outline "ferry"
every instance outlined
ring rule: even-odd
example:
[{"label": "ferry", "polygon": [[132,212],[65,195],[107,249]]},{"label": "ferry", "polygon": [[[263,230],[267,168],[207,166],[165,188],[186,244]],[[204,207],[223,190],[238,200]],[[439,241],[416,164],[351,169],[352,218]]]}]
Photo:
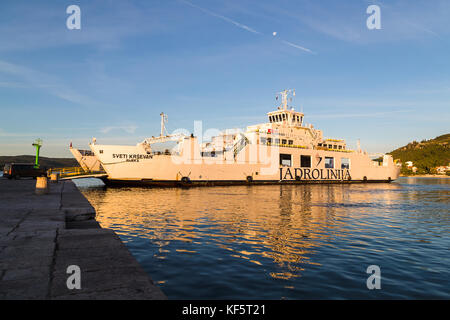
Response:
[{"label": "ferry", "polygon": [[[213,137],[206,143],[193,134],[183,133],[169,135],[165,133],[166,114],[161,113],[161,132],[159,136],[146,139],[136,145],[112,145],[98,144],[95,138],[90,144],[92,159],[96,159],[108,175],[103,179],[106,185],[135,185],[187,187],[192,186],[276,184],[337,183],[351,183],[390,182],[398,178],[400,169],[395,165],[391,155],[382,155],[382,161],[373,161],[368,153],[360,149],[359,144],[357,150],[349,150],[344,139],[324,138],[323,132],[304,122],[304,114],[287,105],[295,94],[295,89],[281,91],[277,96],[281,102],[275,110],[267,113],[267,122],[249,126],[244,130],[226,130]],[[157,151],[156,145],[173,143],[175,147]]]}]

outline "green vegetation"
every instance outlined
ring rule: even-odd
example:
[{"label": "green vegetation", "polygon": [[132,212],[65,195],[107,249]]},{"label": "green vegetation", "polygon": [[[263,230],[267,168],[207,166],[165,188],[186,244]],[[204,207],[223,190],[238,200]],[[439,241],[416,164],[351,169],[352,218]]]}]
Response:
[{"label": "green vegetation", "polygon": [[414,174],[411,169],[406,168],[406,161],[412,161],[417,170],[416,174],[436,174],[436,167],[441,166],[448,166],[450,162],[450,134],[445,134],[429,140],[423,140],[420,142],[414,141],[389,153],[393,156],[394,159],[399,159],[402,163],[401,174],[406,175]]},{"label": "green vegetation", "polygon": [[[73,158],[55,158],[39,157],[39,163],[41,167],[51,168],[66,167],[74,167],[79,166],[77,161]],[[34,164],[36,157],[33,155],[20,155],[18,156],[0,156],[0,169],[2,169],[6,163],[27,163]]]}]

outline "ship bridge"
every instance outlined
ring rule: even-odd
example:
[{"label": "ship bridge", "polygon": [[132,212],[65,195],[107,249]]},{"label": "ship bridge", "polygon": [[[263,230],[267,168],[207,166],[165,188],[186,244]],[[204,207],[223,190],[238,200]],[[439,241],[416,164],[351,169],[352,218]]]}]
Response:
[{"label": "ship bridge", "polygon": [[[281,104],[278,108],[278,110],[267,113],[268,117],[269,123],[275,123],[287,125],[302,126],[303,122],[303,118],[304,114],[300,112],[295,111],[293,107],[288,107],[288,94],[290,93],[295,97],[295,90],[284,90],[277,95],[277,101],[280,94],[281,96]],[[289,99],[292,101],[292,98]]]},{"label": "ship bridge", "polygon": [[268,119],[270,123],[277,123],[281,124],[298,126],[302,126],[303,122],[303,118],[304,114],[300,112],[295,111],[292,109],[290,110],[281,110],[273,111],[268,113]]}]

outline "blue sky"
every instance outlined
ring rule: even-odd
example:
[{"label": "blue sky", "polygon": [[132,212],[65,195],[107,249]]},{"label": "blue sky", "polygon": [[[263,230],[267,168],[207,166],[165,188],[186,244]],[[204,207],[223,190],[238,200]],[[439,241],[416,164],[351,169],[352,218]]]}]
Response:
[{"label": "blue sky", "polygon": [[[267,113],[275,108],[275,93],[287,88],[295,88],[297,94],[292,104],[298,109],[302,108],[307,122],[324,131],[324,137],[345,138],[352,148],[360,138],[362,148],[372,152],[387,152],[412,140],[428,139],[449,132],[450,110],[450,2],[446,0],[414,1],[330,1],[202,0],[56,1],[1,0],[0,8],[0,155],[33,154],[32,142],[37,138],[45,140],[41,155],[69,157],[68,145],[72,141],[74,145],[85,149],[93,136],[100,143],[134,144],[160,132],[160,111],[169,115],[168,132],[181,128],[193,130],[194,120],[203,120],[203,128],[240,128],[265,121]],[[68,30],[66,26],[66,8],[74,3],[81,8],[81,30]],[[366,26],[367,6],[377,4],[381,10],[381,30],[369,30]]]}]

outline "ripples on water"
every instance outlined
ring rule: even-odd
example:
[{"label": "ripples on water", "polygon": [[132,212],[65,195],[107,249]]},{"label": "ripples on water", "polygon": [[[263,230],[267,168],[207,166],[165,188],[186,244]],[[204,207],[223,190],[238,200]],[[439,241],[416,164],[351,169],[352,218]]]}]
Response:
[{"label": "ripples on water", "polygon": [[[415,298],[450,298],[449,248],[450,215],[449,211],[450,179],[412,178],[401,178],[397,182],[386,184],[252,186],[218,187],[185,189],[113,188],[103,189],[95,179],[79,180],[77,184],[97,211],[97,219],[103,227],[115,230],[147,272],[170,299],[288,299],[381,298],[392,299]],[[376,264],[381,267],[381,290],[367,290],[367,266]]]}]

